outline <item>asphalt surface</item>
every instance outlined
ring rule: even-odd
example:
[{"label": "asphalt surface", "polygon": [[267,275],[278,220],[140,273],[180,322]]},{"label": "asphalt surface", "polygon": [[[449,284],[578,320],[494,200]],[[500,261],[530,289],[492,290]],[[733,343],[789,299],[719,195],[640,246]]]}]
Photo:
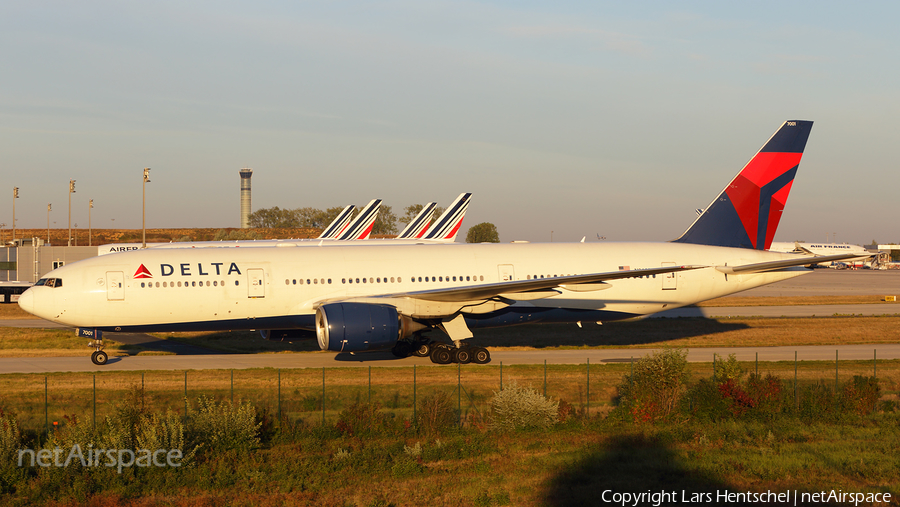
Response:
[{"label": "asphalt surface", "polygon": [[[0,374],[15,373],[84,372],[170,370],[242,369],[261,368],[285,369],[336,367],[383,367],[434,366],[429,359],[414,357],[398,359],[387,353],[373,353],[357,355],[326,353],[280,354],[180,355],[111,357],[105,366],[95,366],[88,357],[36,358],[0,358]],[[794,361],[795,357],[801,361],[834,361],[836,354],[840,360],[900,359],[900,344],[872,345],[772,347],[700,348],[688,349],[688,362],[712,362],[714,355],[721,358],[734,353],[738,361]],[[546,364],[597,364],[627,362],[652,353],[659,349],[580,349],[576,350],[544,350],[514,351],[498,350],[492,352],[491,365]],[[446,365],[452,369],[456,365]]]}]

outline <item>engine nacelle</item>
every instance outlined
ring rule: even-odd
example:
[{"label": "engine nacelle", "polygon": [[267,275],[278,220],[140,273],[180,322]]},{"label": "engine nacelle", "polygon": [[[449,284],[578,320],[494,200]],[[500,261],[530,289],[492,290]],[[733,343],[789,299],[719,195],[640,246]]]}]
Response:
[{"label": "engine nacelle", "polygon": [[394,306],[363,303],[334,303],[320,306],[316,312],[316,333],[320,349],[338,352],[355,352],[385,350],[392,348],[401,337],[401,321],[397,310]]}]

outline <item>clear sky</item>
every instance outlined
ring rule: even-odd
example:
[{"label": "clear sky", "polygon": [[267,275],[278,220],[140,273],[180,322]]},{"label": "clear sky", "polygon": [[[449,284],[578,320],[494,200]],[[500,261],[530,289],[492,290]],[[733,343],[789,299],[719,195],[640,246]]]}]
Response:
[{"label": "clear sky", "polygon": [[897,214],[900,87],[900,5],[896,2],[485,2],[406,1],[328,2],[42,1],[0,2],[0,222],[12,223],[12,187],[21,188],[15,211],[19,228],[46,228],[48,203],[54,204],[50,220],[66,227],[69,179],[77,179],[72,221],[86,228],[89,199],[94,199],[93,227],[141,227],[141,168],[152,167],[147,193],[147,227],[239,227],[239,168],[253,167],[253,208],[361,205],[378,196],[397,211],[408,205],[434,200],[444,207],[461,191],[475,192],[463,229],[485,220],[496,224],[503,240],[568,241],[604,236],[611,241],[665,241],[679,236],[695,217],[694,209],[705,207],[785,119],[816,121],[776,241],[900,242]]}]

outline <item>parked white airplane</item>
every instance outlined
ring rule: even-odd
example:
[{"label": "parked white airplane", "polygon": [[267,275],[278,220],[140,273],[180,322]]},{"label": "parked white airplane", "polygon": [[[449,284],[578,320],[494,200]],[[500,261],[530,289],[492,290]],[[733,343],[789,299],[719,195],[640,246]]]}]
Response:
[{"label": "parked white airplane", "polygon": [[[666,243],[590,243],[352,246],[301,248],[146,249],[79,261],[54,270],[21,296],[19,306],[38,317],[89,331],[165,331],[258,329],[315,330],[321,349],[339,352],[359,352],[392,349],[397,356],[429,354],[434,362],[487,362],[491,358],[486,348],[462,346],[472,329],[538,322],[606,321],[633,318],[718,297],[801,275],[811,262],[846,258],[846,254],[816,258],[768,251],[813,122],[787,121],[679,239]],[[444,330],[457,347],[419,342],[418,331],[434,327]],[[101,365],[108,359],[98,344],[91,360]]]},{"label": "parked white airplane", "polygon": [[[794,242],[773,242],[768,250],[778,252],[783,252],[800,253],[808,255],[832,255],[838,253],[850,253],[858,255],[844,261],[851,265],[863,265],[868,261],[873,260],[876,254],[868,251],[863,246],[845,244],[841,244]],[[826,263],[823,265],[830,265],[839,264],[839,260],[831,263]]]},{"label": "parked white airplane", "polygon": [[[192,248],[260,247],[307,246],[332,246],[354,244],[388,244],[373,239],[371,243],[349,242],[359,240],[367,240],[376,217],[367,211],[376,205],[380,207],[381,199],[375,199],[368,204],[351,224],[346,223],[354,206],[347,206],[335,220],[330,224],[319,238],[312,239],[243,240],[157,243],[148,243],[147,248],[181,249]],[[440,218],[433,223],[431,227],[425,229],[433,213],[436,203],[429,203],[408,225],[397,238],[390,239],[391,244],[412,243],[453,242],[461,226],[472,195],[471,193],[461,193],[451,204]],[[98,255],[103,255],[141,249],[142,243],[117,243],[98,246]],[[352,237],[348,231],[361,230],[366,234],[362,237]],[[329,237],[324,238],[326,231]]]}]

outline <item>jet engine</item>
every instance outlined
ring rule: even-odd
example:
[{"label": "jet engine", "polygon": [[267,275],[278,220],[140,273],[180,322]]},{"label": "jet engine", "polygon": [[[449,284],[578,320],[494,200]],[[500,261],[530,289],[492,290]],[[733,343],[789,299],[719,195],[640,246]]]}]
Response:
[{"label": "jet engine", "polygon": [[388,305],[349,302],[326,304],[316,309],[316,334],[320,348],[337,352],[355,352],[389,350],[401,339],[420,329],[427,327],[399,314],[395,307]]}]

